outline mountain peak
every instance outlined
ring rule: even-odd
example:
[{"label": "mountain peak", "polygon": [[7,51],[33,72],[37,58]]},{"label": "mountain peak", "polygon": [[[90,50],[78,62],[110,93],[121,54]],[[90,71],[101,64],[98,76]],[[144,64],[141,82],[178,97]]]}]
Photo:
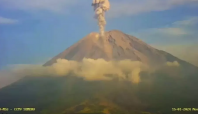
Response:
[{"label": "mountain peak", "polygon": [[[101,38],[98,33],[94,32],[93,32],[89,34],[79,41],[58,55],[53,58],[53,59],[49,61],[44,65],[51,65],[56,62],[56,60],[60,58],[63,59],[71,60],[80,61],[84,58],[98,59],[100,58],[104,59],[108,61],[111,60],[118,60],[129,59],[133,61],[140,61],[146,64],[163,64],[169,60],[169,58],[173,58],[175,59],[177,58],[165,52],[163,52],[154,48],[150,46],[144,42],[133,36],[128,35],[118,30],[113,30],[105,32],[105,36]],[[167,55],[171,56],[172,57],[167,57]]]}]

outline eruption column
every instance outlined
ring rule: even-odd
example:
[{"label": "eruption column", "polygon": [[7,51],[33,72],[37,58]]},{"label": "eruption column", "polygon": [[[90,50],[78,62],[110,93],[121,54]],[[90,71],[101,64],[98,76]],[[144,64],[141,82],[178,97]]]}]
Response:
[{"label": "eruption column", "polygon": [[109,10],[110,6],[110,4],[108,0],[93,0],[92,7],[93,5],[95,13],[95,17],[98,21],[98,23],[100,30],[100,36],[102,36],[103,38],[104,35],[106,22],[105,17],[105,12]]}]

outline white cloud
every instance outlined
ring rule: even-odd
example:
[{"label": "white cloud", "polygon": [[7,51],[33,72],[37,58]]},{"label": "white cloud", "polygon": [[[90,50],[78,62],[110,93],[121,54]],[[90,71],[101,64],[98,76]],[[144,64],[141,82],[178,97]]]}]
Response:
[{"label": "white cloud", "polygon": [[[140,72],[148,69],[148,66],[138,61],[125,60],[117,61],[106,61],[103,59],[97,59],[97,60],[85,58],[80,62],[75,61],[71,61],[64,59],[58,59],[56,64],[55,62],[52,66],[47,66],[45,67],[41,65],[22,65],[24,64],[18,65],[11,65],[2,71],[0,71],[0,88],[3,86],[10,84],[12,82],[17,81],[11,79],[19,79],[26,76],[66,76],[71,73],[73,73],[75,77],[76,76],[82,78],[87,81],[110,80],[117,78],[121,80],[127,80],[132,82],[133,83],[138,83],[141,81],[139,76]],[[1,82],[5,82],[2,85]]]},{"label": "white cloud", "polygon": [[[192,38],[193,39],[197,38],[197,42],[198,40],[198,36],[197,32],[198,28],[198,17],[192,17],[185,20],[179,21],[172,23],[172,24],[157,28],[151,28],[139,31],[136,35],[141,38],[148,40],[153,40],[155,41],[160,39],[166,39],[166,41],[171,40],[169,41],[176,39],[184,40],[188,40]],[[165,40],[161,40],[163,41]],[[178,40],[174,40],[176,41]]]},{"label": "white cloud", "polygon": [[185,27],[183,26],[188,27],[192,27],[197,25],[198,23],[198,17],[192,17],[186,20],[178,21],[174,23],[173,24],[173,25],[178,26]]},{"label": "white cloud", "polygon": [[185,30],[181,28],[162,28],[158,30],[160,32],[165,34],[174,35],[183,35],[187,34]]},{"label": "white cloud", "polygon": [[167,27],[163,28],[154,28],[146,31],[147,33],[145,34],[148,34],[157,36],[164,35],[164,36],[174,38],[175,37],[179,37],[183,35],[187,35],[188,33],[185,29],[181,28],[171,27]]},{"label": "white cloud", "polygon": [[109,15],[111,17],[117,17],[127,15],[133,15],[137,14],[150,12],[155,11],[161,11],[168,10],[181,5],[194,4],[198,4],[198,0],[123,0],[121,1],[112,1],[112,5]]},{"label": "white cloud", "polygon": [[137,33],[135,33],[136,36],[144,40],[152,45],[158,49],[160,49],[170,53],[180,58],[193,64],[198,66],[198,50],[197,52],[198,46],[198,33],[197,35],[198,27],[198,17],[192,17],[185,20],[177,21],[172,23],[172,24],[159,28],[152,28],[140,31]]},{"label": "white cloud", "polygon": [[19,20],[11,19],[3,17],[0,16],[0,24],[16,24],[18,21]]},{"label": "white cloud", "polygon": [[60,12],[64,11],[71,6],[76,3],[77,0],[0,0],[0,5],[1,3],[0,7],[3,7],[9,9],[14,9],[21,10],[32,11],[45,10],[55,12]]}]

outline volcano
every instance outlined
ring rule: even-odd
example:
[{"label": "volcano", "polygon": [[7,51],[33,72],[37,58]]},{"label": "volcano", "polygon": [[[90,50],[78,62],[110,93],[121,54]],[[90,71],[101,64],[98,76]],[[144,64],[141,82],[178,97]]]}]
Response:
[{"label": "volcano", "polygon": [[[156,49],[137,38],[126,34],[117,30],[113,30],[105,33],[105,37],[100,38],[98,33],[91,33],[73,45],[44,64],[43,66],[46,67],[53,65],[59,59],[64,59],[77,61],[81,61],[85,58],[98,59],[103,59],[107,61],[118,61],[128,59],[132,61],[139,61],[152,67],[158,68],[154,71],[144,71],[140,73],[141,82],[137,84],[134,84],[128,81],[113,80],[105,81],[86,81],[81,78],[74,76],[71,74],[62,77],[44,76],[38,77],[32,76],[28,76],[0,90],[0,107],[8,107],[13,108],[17,107],[26,108],[36,108],[36,112],[26,112],[18,111],[16,112],[12,111],[9,113],[20,114],[24,113],[27,114],[95,114],[169,114],[176,114],[172,109],[174,107],[186,108],[187,107],[194,107],[198,106],[198,91],[193,91],[198,89],[197,80],[198,82],[198,68],[164,51]],[[176,62],[180,63],[178,67],[164,65],[168,62]]]},{"label": "volcano", "polygon": [[57,59],[63,59],[79,61],[83,60],[83,58],[99,59],[101,58],[107,61],[117,60],[117,61],[126,59],[130,59],[132,61],[139,61],[145,64],[156,66],[164,64],[167,62],[172,62],[177,61],[186,65],[191,66],[190,64],[177,58],[170,54],[161,50],[156,49],[137,38],[124,33],[118,30],[113,30],[105,33],[105,35],[103,38],[99,37],[99,34],[94,32],[88,35],[61,53],[56,56],[46,63],[45,62],[44,66],[49,66],[53,64],[54,63],[56,63]]}]

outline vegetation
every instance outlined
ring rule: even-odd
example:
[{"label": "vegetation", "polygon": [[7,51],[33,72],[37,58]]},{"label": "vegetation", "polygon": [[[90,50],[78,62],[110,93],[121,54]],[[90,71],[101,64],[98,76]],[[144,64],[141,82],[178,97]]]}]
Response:
[{"label": "vegetation", "polygon": [[[82,79],[74,76],[58,77],[28,77],[21,80],[20,81],[0,90],[0,107],[35,107],[36,111],[35,114],[59,114],[90,113],[113,114],[172,114],[177,113],[172,111],[172,108],[192,108],[198,105],[198,91],[197,93],[198,85],[197,83],[198,79],[198,73],[193,73],[187,74],[182,68],[171,67],[167,68],[162,68],[152,73],[144,72],[141,73],[141,82],[138,84],[133,84],[128,81],[120,81],[116,80],[108,81],[85,81]],[[21,112],[14,112],[17,114],[21,114]]]}]

